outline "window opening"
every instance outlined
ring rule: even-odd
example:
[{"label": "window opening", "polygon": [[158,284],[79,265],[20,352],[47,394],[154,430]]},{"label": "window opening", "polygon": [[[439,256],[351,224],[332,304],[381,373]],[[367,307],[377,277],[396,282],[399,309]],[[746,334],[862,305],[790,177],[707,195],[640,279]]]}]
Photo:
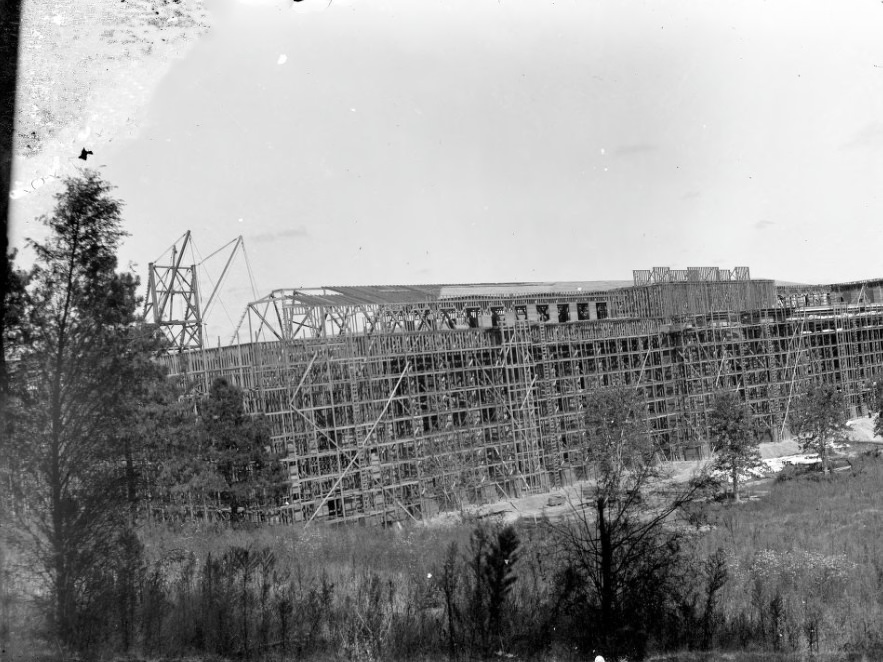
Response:
[{"label": "window opening", "polygon": [[479,326],[479,322],[480,308],[467,308],[466,311],[467,325],[468,323],[469,328],[476,328]]}]

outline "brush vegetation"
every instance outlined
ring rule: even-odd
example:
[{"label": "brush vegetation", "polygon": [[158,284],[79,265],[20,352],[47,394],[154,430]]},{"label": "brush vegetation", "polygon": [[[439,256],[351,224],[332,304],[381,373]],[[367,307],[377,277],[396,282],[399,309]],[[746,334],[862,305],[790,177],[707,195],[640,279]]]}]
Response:
[{"label": "brush vegetation", "polygon": [[[268,429],[260,417],[245,416],[241,390],[217,379],[204,397],[172,390],[150,358],[163,348],[149,326],[137,322],[137,278],[117,271],[116,249],[122,237],[121,202],[109,196],[112,188],[90,171],[66,182],[42,243],[31,242],[37,260],[30,272],[7,272],[0,370],[0,647],[4,659],[383,660],[500,659],[583,660],[602,654],[608,659],[880,659],[883,655],[882,459],[877,451],[823,473],[795,469],[781,475],[761,500],[718,500],[720,486],[703,473],[684,483],[671,480],[649,443],[645,405],[631,387],[610,386],[590,392],[585,421],[592,477],[566,520],[515,524],[467,518],[452,528],[416,523],[384,529],[257,525],[254,518],[281,499],[285,478],[269,449]],[[827,443],[838,435],[845,416],[839,392],[817,383],[795,405],[796,428],[806,444],[817,446],[827,470]],[[735,396],[717,406],[716,432],[737,497],[739,473],[756,461],[756,435]]]},{"label": "brush vegetation", "polygon": [[[452,527],[411,526],[387,529],[351,527],[268,527],[213,525],[157,525],[140,529],[144,560],[137,570],[138,593],[131,625],[110,600],[104,617],[88,625],[91,655],[111,658],[119,653],[125,627],[130,627],[131,650],[147,658],[375,660],[498,658],[575,660],[609,652],[592,645],[604,639],[599,618],[592,620],[591,595],[575,604],[570,583],[577,575],[560,537],[550,524],[505,526],[491,523],[468,522]],[[663,573],[646,575],[641,594],[653,619],[628,623],[633,641],[642,643],[628,657],[673,660],[726,659],[738,660],[879,659],[883,654],[883,458],[873,453],[860,457],[850,469],[827,480],[812,472],[773,482],[764,498],[739,503],[710,501],[694,505],[694,516],[707,522],[699,533],[678,539]],[[3,630],[8,652],[33,659],[52,657],[36,618],[39,605],[26,595],[26,573],[7,556],[4,569]]]}]

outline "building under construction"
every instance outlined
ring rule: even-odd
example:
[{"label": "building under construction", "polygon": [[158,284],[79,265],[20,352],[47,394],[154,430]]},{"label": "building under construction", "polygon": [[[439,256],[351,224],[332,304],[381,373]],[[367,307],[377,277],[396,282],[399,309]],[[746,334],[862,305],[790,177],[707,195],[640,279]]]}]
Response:
[{"label": "building under construction", "polygon": [[[803,381],[817,377],[837,384],[847,396],[852,416],[866,413],[870,379],[883,367],[883,280],[820,286],[779,286],[772,280],[751,280],[748,267],[635,270],[632,281],[349,287],[276,290],[249,305],[240,324],[238,343],[216,348],[201,348],[199,307],[190,272],[179,264],[151,268],[150,310],[179,349],[168,357],[171,374],[205,384],[220,376],[245,389],[250,410],[267,415],[277,452],[284,453],[291,487],[280,517],[288,521],[331,520],[383,523],[426,516],[468,501],[486,501],[542,492],[582,478],[588,469],[585,411],[591,389],[613,385],[631,385],[643,396],[655,447],[667,458],[692,458],[707,451],[708,415],[713,394],[720,389],[737,389],[773,441],[787,431],[789,408]],[[184,314],[171,321],[165,313],[175,296],[184,297]]]}]

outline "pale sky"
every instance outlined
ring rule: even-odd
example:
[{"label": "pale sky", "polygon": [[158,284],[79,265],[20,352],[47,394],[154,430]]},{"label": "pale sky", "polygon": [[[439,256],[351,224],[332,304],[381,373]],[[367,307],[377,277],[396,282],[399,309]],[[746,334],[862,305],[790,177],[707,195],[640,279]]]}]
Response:
[{"label": "pale sky", "polygon": [[[298,286],[614,279],[630,279],[632,268],[748,265],[753,276],[805,282],[844,281],[883,276],[880,234],[883,209],[883,5],[877,0],[741,0],[727,3],[696,0],[359,0],[252,1],[214,0],[214,27],[163,79],[145,113],[140,134],[101,156],[102,171],[124,201],[129,238],[121,255],[141,270],[188,228],[203,256],[242,233],[260,292]],[[252,291],[239,264],[210,323],[209,337],[226,341]],[[209,264],[215,278],[224,261]]]}]

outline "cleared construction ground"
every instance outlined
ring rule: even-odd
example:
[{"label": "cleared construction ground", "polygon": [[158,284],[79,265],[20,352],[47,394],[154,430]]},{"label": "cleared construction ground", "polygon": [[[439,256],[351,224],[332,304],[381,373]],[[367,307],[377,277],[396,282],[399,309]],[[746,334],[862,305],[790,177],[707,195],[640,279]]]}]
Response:
[{"label": "cleared construction ground", "polygon": [[[276,451],[284,455],[290,482],[287,498],[273,518],[283,521],[358,521],[374,525],[423,518],[467,502],[480,503],[541,493],[584,479],[590,469],[584,411],[590,390],[611,385],[631,385],[645,398],[653,442],[666,459],[695,459],[707,454],[708,413],[715,391],[737,388],[765,429],[764,441],[777,441],[787,434],[789,408],[803,381],[819,378],[838,385],[847,396],[851,417],[867,414],[870,381],[883,367],[883,280],[816,286],[777,286],[773,280],[752,280],[748,268],[635,271],[633,281],[360,287],[277,290],[248,306],[239,329],[240,343],[210,349],[202,347],[198,304],[190,275],[178,262],[166,267],[151,266],[150,307],[177,349],[166,358],[172,376],[204,385],[221,376],[245,390],[250,411],[267,415]],[[172,322],[166,314],[175,296],[184,297],[183,312]]]}]

